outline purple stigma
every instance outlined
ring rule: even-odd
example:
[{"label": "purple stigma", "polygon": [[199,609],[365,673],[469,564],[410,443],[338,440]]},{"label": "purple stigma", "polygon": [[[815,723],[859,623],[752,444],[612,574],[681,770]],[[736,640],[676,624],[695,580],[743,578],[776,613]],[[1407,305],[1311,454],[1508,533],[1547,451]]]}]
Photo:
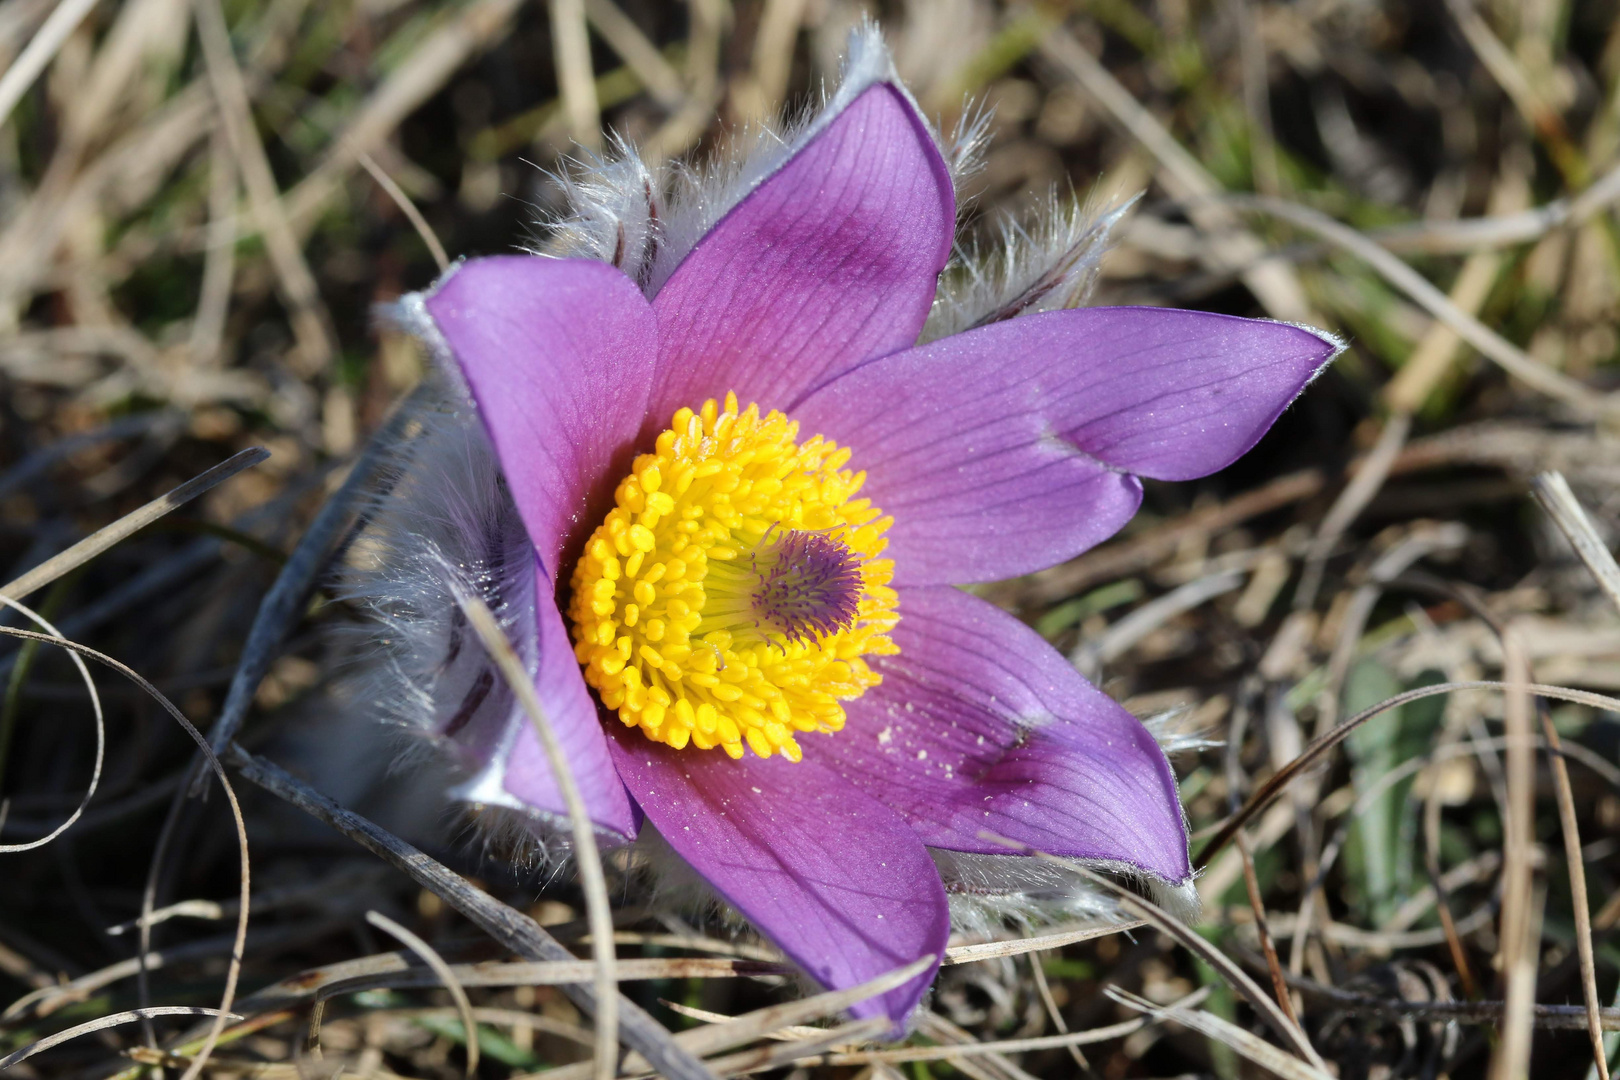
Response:
[{"label": "purple stigma", "polygon": [[752,557],[758,581],[751,598],[757,618],[792,643],[808,643],[854,625],[864,584],[860,558],[842,542],[826,533],[795,530],[771,531]]}]

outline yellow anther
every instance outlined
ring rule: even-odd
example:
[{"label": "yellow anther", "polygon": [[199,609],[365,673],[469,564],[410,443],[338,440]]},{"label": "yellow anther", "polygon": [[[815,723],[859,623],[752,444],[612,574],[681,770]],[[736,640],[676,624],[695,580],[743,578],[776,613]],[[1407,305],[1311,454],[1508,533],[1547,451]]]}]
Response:
[{"label": "yellow anther", "polygon": [[722,403],[710,400],[697,410],[682,408],[618,486],[614,507],[589,540],[573,572],[570,615],[585,679],[626,725],[676,749],[689,745],[741,758],[745,746],[759,756],[803,757],[796,733],[837,731],[845,725],[843,704],[881,681],[864,658],[897,652],[888,634],[898,620],[890,560],[881,558],[890,518],[856,497],[865,476],[846,469],[850,452],[819,436],[798,440],[798,427],[779,413],[740,408],[733,394]]}]

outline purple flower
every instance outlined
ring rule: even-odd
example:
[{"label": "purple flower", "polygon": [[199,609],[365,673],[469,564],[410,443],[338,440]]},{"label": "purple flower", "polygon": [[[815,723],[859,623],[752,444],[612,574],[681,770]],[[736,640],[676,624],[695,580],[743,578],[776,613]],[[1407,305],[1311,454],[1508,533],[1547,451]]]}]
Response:
[{"label": "purple flower", "polygon": [[[1142,477],[1181,481],[1218,471],[1248,449],[1340,347],[1330,336],[1304,328],[1179,310],[1065,307],[1094,261],[1095,229],[981,283],[983,296],[936,317],[968,327],[918,346],[951,254],[956,211],[951,168],[872,32],[858,36],[844,85],[825,110],[763,167],[743,168],[722,194],[672,215],[656,183],[633,157],[602,167],[566,235],[582,257],[500,256],[463,263],[405,311],[469,390],[522,528],[478,507],[494,479],[451,453],[455,509],[411,525],[468,555],[525,654],[604,844],[630,842],[649,823],[684,862],[821,984],[843,988],[944,948],[952,917],[943,875],[959,890],[1019,859],[980,837],[984,830],[1137,877],[1163,896],[1191,897],[1187,835],[1172,771],[1151,734],[1017,619],[952,586],[1030,573],[1071,557],[1115,533],[1139,507]],[[531,728],[451,625],[445,655],[433,659],[433,730],[472,773],[458,797],[554,826],[564,806]],[[932,971],[855,1011],[905,1019],[932,979]],[[1035,892],[1052,880],[1031,869],[1020,888]]]}]

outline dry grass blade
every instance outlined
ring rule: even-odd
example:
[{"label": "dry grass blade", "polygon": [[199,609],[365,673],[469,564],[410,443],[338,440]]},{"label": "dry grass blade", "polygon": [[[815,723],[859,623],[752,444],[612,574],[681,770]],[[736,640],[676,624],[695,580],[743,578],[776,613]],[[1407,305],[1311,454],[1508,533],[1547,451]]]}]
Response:
[{"label": "dry grass blade", "polygon": [[[1086,1030],[1055,1035],[1003,1040],[977,1041],[956,1045],[928,1047],[913,1047],[845,1053],[832,1056],[828,1063],[837,1065],[886,1064],[938,1061],[954,1062],[967,1058],[1067,1048],[1072,1049],[1122,1038],[1142,1029],[1151,1021],[1144,1018]],[[1212,991],[1206,986],[1177,1001],[1176,1006],[1189,1008],[1205,1000]]]},{"label": "dry grass blade", "polygon": [[1320,586],[1326,562],[1348,528],[1377,494],[1388,478],[1389,472],[1406,440],[1411,424],[1411,415],[1397,412],[1387,420],[1372,451],[1362,463],[1318,527],[1306,556],[1305,566],[1295,597],[1295,609],[1309,608],[1314,602]]},{"label": "dry grass blade", "polygon": [[257,134],[248,90],[233,51],[224,15],[218,0],[194,0],[198,36],[220,115],[280,287],[291,315],[300,355],[295,368],[307,376],[325,368],[336,353],[336,341],[318,287],[287,216],[267,154]]},{"label": "dry grass blade", "polygon": [[[811,1056],[828,1048],[860,1042],[880,1034],[889,1028],[887,1019],[877,1018],[858,1021],[831,1029],[817,1029],[813,1037],[763,1047],[705,1062],[719,1076],[731,1076],[760,1071],[791,1063],[813,1063]],[[516,1076],[512,1080],[564,1080],[582,1075],[574,1065]],[[646,1070],[644,1062],[639,1070],[629,1066],[618,1076],[640,1080],[657,1075]]]},{"label": "dry grass blade", "polygon": [[[991,1053],[976,1057],[968,1056],[954,1059],[952,1066],[974,1080],[1036,1080],[1033,1076],[1002,1053]],[[917,1030],[919,1035],[941,1045],[954,1047],[979,1045],[980,1041],[975,1034],[954,1023],[936,1011],[931,1010],[922,1014],[918,1021]],[[882,1072],[891,1066],[882,1065],[876,1070]]]},{"label": "dry grass blade", "polygon": [[[931,955],[849,989],[827,992],[797,1001],[770,1007],[676,1034],[675,1039],[685,1049],[697,1055],[711,1054],[749,1043],[795,1026],[836,1014],[853,1005],[902,985],[931,966],[934,959]],[[546,1074],[552,1080],[587,1080],[590,1062],[553,1069]],[[624,1063],[624,1072],[634,1072],[646,1069],[647,1061],[633,1054]]]},{"label": "dry grass blade", "polygon": [[[790,1064],[805,1066],[822,1063],[826,1051],[841,1046],[860,1043],[882,1035],[891,1028],[888,1018],[872,1018],[852,1022],[826,1031],[820,1037],[787,1043],[781,1043],[715,1059],[710,1063],[718,1075],[731,1076],[768,1070]],[[825,1063],[831,1063],[831,1056],[826,1056]]]},{"label": "dry grass blade", "polygon": [[441,274],[449,269],[450,262],[447,252],[433,230],[409,196],[364,149],[355,147],[350,149],[359,162],[405,215],[428,249]]},{"label": "dry grass blade", "polygon": [[[56,645],[109,667],[134,683],[175,719],[198,746],[224,790],[235,824],[239,854],[239,897],[238,920],[219,1010],[196,1058],[183,1075],[182,1080],[194,1080],[201,1073],[227,1021],[240,975],[246,940],[251,896],[251,877],[246,826],[236,794],[219,760],[202,734],[167,697],[142,676],[118,660],[77,643],[0,625],[0,634]],[[138,1009],[131,1017],[146,1022],[146,1016]]]},{"label": "dry grass blade", "polygon": [[223,362],[222,349],[236,271],[236,207],[239,190],[237,172],[228,136],[216,127],[209,140],[209,221],[203,278],[189,340],[189,348],[194,362],[200,366],[219,367]]},{"label": "dry grass blade", "polygon": [[611,0],[585,0],[585,13],[591,24],[632,70],[658,104],[667,109],[674,109],[680,105],[685,95],[680,75],[635,23]]},{"label": "dry grass blade", "polygon": [[376,86],[346,124],[319,165],[285,196],[290,219],[301,228],[310,223],[336,190],[351,166],[355,149],[374,151],[388,139],[401,122],[437,92],[476,51],[488,46],[520,6],[519,0],[479,0],[458,9],[453,19],[427,36]]},{"label": "dry grass blade", "polygon": [[489,609],[477,597],[459,597],[460,607],[532,722],[544,750],[569,815],[577,864],[592,934],[592,953],[597,966],[597,1024],[596,1075],[599,1080],[610,1080],[615,1073],[618,1054],[617,1002],[612,912],[592,821],[570,766],[536,692],[533,680]]},{"label": "dry grass blade", "polygon": [[1052,855],[987,831],[980,831],[980,837],[1063,867],[1079,875],[1111,896],[1124,913],[1149,923],[1181,944],[1212,967],[1232,988],[1249,1002],[1273,1030],[1302,1058],[1314,1066],[1325,1070],[1326,1066],[1303,1032],[1265,991],[1255,984],[1237,964],[1181,921],[1151,902],[1134,894],[1075,860]]},{"label": "dry grass blade", "polygon": [[[1196,861],[1202,867],[1232,839],[1236,831],[1269,805],[1295,779],[1318,762],[1323,755],[1341,743],[1361,724],[1391,709],[1426,698],[1463,690],[1485,689],[1500,690],[1508,688],[1508,683],[1489,680],[1460,681],[1421,687],[1396,695],[1355,715],[1312,741],[1299,755],[1265,781],[1238,812],[1221,824],[1201,850]],[[1531,694],[1588,705],[1605,711],[1620,711],[1620,699],[1570,688],[1531,683],[1527,688]]]},{"label": "dry grass blade", "polygon": [[239,1016],[204,1007],[184,1006],[156,1006],[143,1009],[137,1009],[98,1018],[46,1037],[0,1059],[0,1070],[7,1069],[38,1053],[86,1034],[145,1019],[167,1016],[213,1016],[222,1020],[241,1020]]},{"label": "dry grass blade", "polygon": [[1620,609],[1620,566],[1593,526],[1588,516],[1561,473],[1552,471],[1540,474],[1531,482],[1531,490],[1536,500],[1563,534],[1609,599]]},{"label": "dry grass blade", "polygon": [[[737,1018],[723,1013],[717,1013],[672,1001],[660,997],[660,1004],[679,1015],[700,1021],[707,1024],[721,1024],[729,1022]],[[762,1037],[780,1041],[788,1041],[817,1035],[822,1029],[806,1024],[792,1024],[769,1031]]]},{"label": "dry grass blade", "polygon": [[601,118],[591,61],[584,0],[549,0],[550,24],[558,82],[571,137],[579,144],[593,150],[601,147]]},{"label": "dry grass blade", "polygon": [[[1383,388],[1382,396],[1396,416],[1414,413],[1421,409],[1460,354],[1460,339],[1450,327],[1437,322],[1429,327],[1395,377]],[[1496,252],[1483,251],[1469,254],[1450,289],[1449,296],[1460,310],[1477,317],[1499,278],[1505,257]],[[1511,170],[1498,180],[1490,199],[1490,210],[1521,207],[1529,196],[1528,186],[1519,170]]]},{"label": "dry grass blade", "polygon": [[1530,669],[1523,629],[1510,624],[1502,635],[1503,667],[1505,687],[1503,718],[1508,745],[1505,752],[1508,805],[1503,824],[1502,900],[1496,963],[1505,985],[1506,1012],[1501,1040],[1492,1059],[1491,1074],[1494,1080],[1511,1080],[1528,1074],[1533,1009],[1540,947],[1540,898],[1534,872],[1538,848],[1534,831],[1535,767],[1532,715],[1535,706],[1529,689]]},{"label": "dry grass blade", "polygon": [[1559,736],[1549,710],[1539,707],[1544,736],[1547,742],[1560,820],[1575,923],[1575,935],[1590,1037],[1593,1043],[1594,1065],[1601,1080],[1609,1080],[1609,1071],[1602,1033],[1601,1008],[1597,985],[1592,923],[1587,889],[1583,850],[1580,837],[1573,791]]},{"label": "dry grass blade", "polygon": [[0,124],[4,124],[19,101],[62,46],[95,5],[96,0],[61,0],[29,44],[0,77]]},{"label": "dry grass blade", "polygon": [[1175,1021],[1229,1047],[1242,1056],[1285,1080],[1332,1080],[1334,1074],[1286,1054],[1244,1029],[1210,1013],[1192,1010],[1181,1003],[1160,1007],[1140,996],[1109,986],[1105,991],[1112,998],[1161,1020]]},{"label": "dry grass blade", "polygon": [[692,1029],[677,1036],[688,1049],[700,1054],[712,1053],[751,1042],[769,1033],[837,1014],[860,1002],[868,1000],[905,984],[930,967],[935,957],[927,956],[861,984],[844,990],[829,991],[796,1001],[755,1011],[702,1028]]},{"label": "dry grass blade", "polygon": [[[73,825],[82,817],[99,786],[104,764],[106,740],[105,718],[99,693],[82,657],[70,650],[69,655],[84,682],[94,712],[96,736],[96,748],[92,774],[80,801],[68,818],[44,836],[32,841],[16,844],[0,844],[0,853],[14,853],[26,851],[49,844]],[[55,626],[28,607],[0,593],[0,604],[17,611],[40,626],[60,645],[68,640]],[[0,819],[4,816],[0,807]]]},{"label": "dry grass blade", "polygon": [[739,99],[739,109],[751,120],[766,120],[775,115],[780,108],[791,73],[795,40],[805,13],[806,0],[765,0],[754,42],[750,75],[734,80],[733,95]]},{"label": "dry grass blade", "polygon": [[1201,229],[1218,237],[1222,261],[1242,265],[1240,277],[1273,318],[1299,322],[1320,322],[1312,313],[1302,287],[1290,267],[1279,260],[1264,258],[1264,245],[1231,214],[1209,198],[1222,189],[1212,175],[1130,91],[1061,26],[1053,26],[1042,36],[1041,53],[1061,68],[1105,108],[1124,132],[1142,144],[1160,164],[1160,180],[1173,196],[1191,201],[1189,213]]},{"label": "dry grass blade", "polygon": [[[1549,747],[1570,885],[1583,990],[1593,1045],[1594,1064],[1599,1080],[1609,1080],[1607,1053],[1603,1040],[1587,884],[1573,793],[1559,737],[1549,712],[1540,709],[1543,731]],[[1620,608],[1620,569],[1561,473],[1549,472],[1537,476],[1531,484],[1534,497],[1562,531],[1609,599]]]},{"label": "dry grass blade", "polygon": [[1137,920],[1099,926],[1093,925],[1071,930],[1057,930],[1029,937],[960,945],[948,947],[943,961],[943,965],[955,965],[1054,949],[1140,928],[1147,923]]},{"label": "dry grass blade", "polygon": [[1311,232],[1362,260],[1389,282],[1443,323],[1451,327],[1460,337],[1526,385],[1569,407],[1578,415],[1589,417],[1614,415],[1617,407],[1604,401],[1585,386],[1540,363],[1453,303],[1449,297],[1399,258],[1355,230],[1311,208],[1278,199],[1263,197],[1227,196],[1225,203],[1265,213]]},{"label": "dry grass blade", "polygon": [[1368,237],[1392,252],[1438,255],[1479,252],[1536,241],[1557,228],[1582,225],[1620,199],[1620,166],[1615,166],[1576,197],[1557,199],[1529,210],[1448,221],[1427,221],[1370,231]]},{"label": "dry grass blade", "polygon": [[1175,617],[1217,597],[1235,591],[1242,586],[1245,576],[1242,571],[1229,571],[1206,576],[1181,586],[1143,605],[1112,626],[1094,642],[1090,642],[1077,649],[1071,659],[1082,672],[1094,677],[1103,665],[1119,657],[1149,634]]},{"label": "dry grass blade", "polygon": [[1222,504],[1196,509],[1176,520],[1146,530],[1128,540],[1102,547],[1064,564],[1029,576],[995,592],[1021,604],[1048,603],[1066,598],[1086,588],[1135,573],[1176,551],[1181,544],[1201,537],[1217,534],[1251,519],[1318,495],[1328,483],[1319,469],[1289,474]]},{"label": "dry grass blade", "polygon": [[[1060,1034],[1069,1034],[1068,1024],[1052,991],[1046,975],[1041,956],[1032,952],[1029,956],[1029,969],[1048,1019]],[[1078,1045],[1069,1045],[1067,1048],[1072,1058],[1081,1069],[1090,1069],[1090,1063]]]},{"label": "dry grass blade", "polygon": [[148,525],[242,471],[269,458],[269,451],[256,446],[241,452],[92,534],[0,588],[0,594],[16,599],[21,599],[47,585]]},{"label": "dry grass blade", "polygon": [[1536,1009],[1535,998],[1545,890],[1532,880],[1528,886],[1528,894],[1513,926],[1507,926],[1504,910],[1503,933],[1513,933],[1520,944],[1507,943],[1503,953],[1513,964],[1501,971],[1506,987],[1505,1000],[1499,1024],[1500,1036],[1491,1059],[1489,1076],[1494,1080],[1518,1080],[1529,1075]]},{"label": "dry grass blade", "polygon": [[477,1029],[472,1006],[463,987],[448,964],[427,942],[395,921],[373,910],[366,913],[367,922],[396,938],[429,965],[441,980],[453,999],[463,1025],[466,1051],[465,1075],[470,1078],[476,1074],[479,1060]]},{"label": "dry grass blade", "polygon": [[[147,925],[156,925],[174,918],[195,918],[209,920],[217,920],[224,917],[224,907],[216,901],[192,899],[178,902],[154,911],[146,921]],[[107,927],[104,932],[110,936],[118,936],[141,926],[141,920],[137,919]]]},{"label": "dry grass blade", "polygon": [[[312,789],[277,766],[250,753],[233,743],[225,756],[243,777],[305,811],[380,857],[444,900],[508,949],[533,961],[579,961],[531,918],[478,889],[423,852]],[[621,996],[617,1006],[625,1040],[672,1080],[715,1080],[714,1075],[640,1007]],[[594,1012],[597,1006],[594,984],[565,984],[563,991],[582,1008]]]},{"label": "dry grass blade", "polygon": [[[250,1015],[291,1008],[334,995],[380,988],[433,988],[444,982],[434,971],[411,965],[404,953],[390,952],[338,962],[306,971],[265,988],[240,1003],[239,1008]],[[490,962],[451,965],[450,969],[462,987],[474,988],[595,986],[596,966],[589,960]],[[619,959],[615,969],[620,981],[748,977],[784,977],[795,973],[789,965],[707,958],[662,957]],[[82,998],[85,981],[105,985],[106,979],[85,977],[70,985],[75,996]],[[44,996],[38,990],[7,1009],[8,1016]],[[102,970],[123,976],[129,973],[127,964]],[[582,1076],[589,1076],[590,1062],[578,1065]]]},{"label": "dry grass blade", "polygon": [[276,657],[275,651],[305,607],[308,598],[346,528],[356,501],[395,447],[395,443],[417,419],[416,410],[430,391],[422,385],[396,406],[392,415],[370,440],[338,490],[329,496],[300,538],[256,612],[221,711],[209,733],[214,752],[222,754],[240,728],[260,684]]}]

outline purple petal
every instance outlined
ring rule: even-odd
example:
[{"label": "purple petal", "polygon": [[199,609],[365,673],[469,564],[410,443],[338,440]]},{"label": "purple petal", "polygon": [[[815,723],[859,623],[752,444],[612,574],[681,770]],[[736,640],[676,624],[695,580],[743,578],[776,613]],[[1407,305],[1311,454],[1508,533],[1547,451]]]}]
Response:
[{"label": "purple petal", "polygon": [[[628,842],[638,833],[638,824],[627,793],[613,763],[597,706],[581,675],[562,616],[552,596],[552,590],[542,579],[536,606],[539,614],[538,663],[535,685],[546,719],[557,737],[593,824],[605,835],[601,842]],[[510,725],[487,769],[457,794],[464,799],[509,807],[547,819],[549,831],[563,831],[570,814],[528,712],[514,701],[505,721]]]},{"label": "purple petal", "polygon": [[[947,902],[937,871],[917,835],[893,811],[814,762],[748,756],[735,761],[718,751],[674,750],[614,724],[610,743],[619,771],[643,812],[682,858],[804,970],[824,986],[835,989],[856,985],[930,954],[942,955],[950,929]],[[889,1016],[898,1026],[918,1002],[935,974],[931,968],[903,986],[851,1009],[858,1016]]]},{"label": "purple petal", "polygon": [[1038,314],[957,335],[867,363],[810,395],[792,412],[808,433],[819,432],[853,449],[852,465],[869,470],[863,494],[896,519],[888,534],[897,583],[923,584],[989,580],[1030,572],[1070,558],[1117,531],[1135,511],[1141,492],[1133,474],[1174,481],[1205,475],[1226,466],[1253,445],[1290,402],[1338,351],[1338,343],[1314,332],[1283,324],[1193,312],[1148,308],[1090,308]]},{"label": "purple petal", "polygon": [[475,260],[452,272],[427,301],[427,307],[467,380],[521,515],[549,576],[555,577],[564,553],[605,515],[615,483],[628,471],[654,370],[657,336],[655,315],[635,285],[617,269],[597,261],[505,256]]},{"label": "purple petal", "polygon": [[955,215],[953,190],[947,169],[924,123],[898,88],[882,82],[865,91],[715,225],[674,272],[655,298],[661,342],[658,379],[652,399],[653,420],[663,426],[676,409],[734,390],[742,402],[786,409],[803,391],[842,369],[914,343],[933,301],[938,275],[950,254]]},{"label": "purple petal", "polygon": [[806,740],[804,760],[824,763],[905,816],[929,846],[970,852],[1007,854],[1007,847],[979,838],[983,829],[1055,854],[1129,866],[1176,885],[1191,878],[1188,840],[1174,776],[1155,740],[1137,720],[1084,679],[1030,628],[991,604],[955,589],[934,587],[901,590],[899,623],[891,635],[901,651],[874,664],[884,682],[848,706],[846,729],[824,739]]}]

